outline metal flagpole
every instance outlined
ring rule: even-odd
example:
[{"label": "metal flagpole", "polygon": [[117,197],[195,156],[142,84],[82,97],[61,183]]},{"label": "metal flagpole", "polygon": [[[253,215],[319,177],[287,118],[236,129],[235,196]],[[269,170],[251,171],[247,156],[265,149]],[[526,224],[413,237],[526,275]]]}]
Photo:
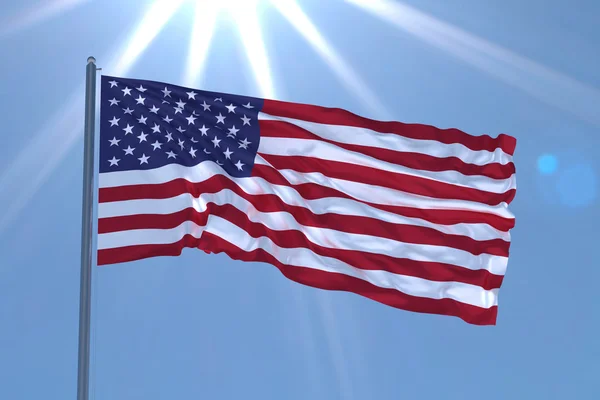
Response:
[{"label": "metal flagpole", "polygon": [[77,400],[88,400],[89,396],[90,337],[91,289],[92,252],[93,200],[94,158],[94,138],[96,91],[96,61],[94,57],[89,57],[87,61],[86,78],[85,118],[84,135],[84,153],[82,219],[81,250],[80,299],[79,324]]}]

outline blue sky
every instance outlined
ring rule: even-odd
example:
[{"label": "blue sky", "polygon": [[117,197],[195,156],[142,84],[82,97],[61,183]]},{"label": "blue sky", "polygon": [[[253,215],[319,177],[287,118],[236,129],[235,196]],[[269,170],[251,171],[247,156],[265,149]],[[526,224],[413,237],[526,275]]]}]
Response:
[{"label": "blue sky", "polygon": [[[271,75],[255,76],[234,19],[226,13],[219,17],[198,89],[262,96],[271,77],[274,98],[341,107],[366,116],[458,128],[473,134],[510,134],[516,137],[517,196],[510,208],[517,218],[507,276],[500,293],[498,326],[476,328],[456,318],[408,313],[347,293],[330,293],[294,284],[269,265],[234,262],[223,256],[188,250],[179,258],[159,258],[93,270],[92,400],[197,398],[306,399],[454,399],[487,398],[599,399],[600,313],[597,283],[600,278],[596,250],[600,217],[600,132],[600,28],[596,22],[600,7],[597,1],[533,0],[395,1],[398,13],[387,12],[390,22],[343,0],[299,0],[302,9],[342,60],[346,81],[324,59],[279,11],[262,1],[257,13]],[[0,109],[0,399],[76,398],[83,113],[82,93],[87,56],[94,55],[106,75],[117,75],[129,56],[128,77],[184,84],[194,17],[194,1],[186,1],[138,57],[135,49],[125,50],[130,36],[154,1],[65,1],[57,14],[47,5],[60,2],[3,2],[0,12]],[[260,52],[254,48],[251,54],[260,67]]]}]

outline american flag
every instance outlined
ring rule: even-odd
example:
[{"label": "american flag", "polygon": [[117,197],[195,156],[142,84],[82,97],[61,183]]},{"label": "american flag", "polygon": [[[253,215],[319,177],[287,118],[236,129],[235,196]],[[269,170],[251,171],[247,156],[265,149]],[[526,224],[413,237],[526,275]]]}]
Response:
[{"label": "american flag", "polygon": [[210,253],[224,253],[236,260],[265,262],[277,267],[287,278],[312,287],[352,292],[393,307],[418,312],[456,316],[474,325],[496,324],[498,293],[507,267],[511,229],[516,222],[508,207],[516,192],[515,168],[512,158],[517,140],[510,136],[472,136],[456,129],[440,129],[427,125],[377,121],[361,117],[345,110],[198,90],[160,82],[104,76],[101,81],[98,232],[98,265],[114,264],[158,256],[177,256],[185,248],[198,248]]}]

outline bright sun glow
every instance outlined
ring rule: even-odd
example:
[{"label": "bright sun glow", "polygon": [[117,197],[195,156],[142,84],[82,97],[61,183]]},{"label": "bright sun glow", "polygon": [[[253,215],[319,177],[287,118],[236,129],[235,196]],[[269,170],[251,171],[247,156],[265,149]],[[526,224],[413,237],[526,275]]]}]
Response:
[{"label": "bright sun glow", "polygon": [[[98,59],[106,74],[125,76],[138,59],[185,2],[196,8],[191,30],[188,55],[183,74],[183,83],[189,87],[200,84],[219,14],[229,14],[237,27],[262,96],[275,99],[275,90],[257,11],[261,6],[272,6],[278,9],[281,13],[327,63],[344,85],[380,117],[384,108],[369,87],[326,39],[294,0],[155,0],[137,25],[122,42],[123,46]],[[397,1],[381,0],[345,0],[346,4],[351,4],[392,24],[498,78],[527,92],[531,95],[589,120],[600,123],[600,119],[593,105],[600,103],[600,92],[568,77]],[[83,131],[82,107],[84,82],[80,86],[32,138],[0,174],[0,201],[8,205],[0,217],[0,232],[6,228],[10,220],[15,220],[20,212],[81,136]],[[12,33],[61,14],[72,8],[86,4],[90,0],[48,0],[8,19],[0,31],[0,35]],[[548,91],[570,94],[568,96],[550,95]],[[31,177],[24,182],[18,177],[23,175]],[[572,104],[565,99],[580,99]],[[47,153],[46,148],[54,147],[55,151]]]},{"label": "bright sun glow", "polygon": [[195,5],[195,12],[192,33],[190,39],[187,62],[183,80],[183,84],[189,87],[199,85],[203,73],[214,32],[220,7],[217,3],[206,1],[198,1]]},{"label": "bright sun glow", "polygon": [[249,60],[257,82],[261,90],[261,97],[275,99],[275,92],[270,69],[269,61],[257,13],[257,1],[251,2],[233,0],[229,0],[226,4],[231,6],[237,4],[229,9],[239,30],[241,39],[244,45]]},{"label": "bright sun glow", "polygon": [[203,72],[216,23],[220,13],[225,13],[231,16],[240,34],[240,38],[243,44],[262,96],[266,98],[275,98],[275,92],[270,70],[269,60],[265,46],[257,13],[258,6],[265,1],[257,0],[195,0],[196,13],[184,79],[184,84],[192,86],[198,82]]},{"label": "bright sun glow", "polygon": [[252,6],[256,6],[261,0],[217,0],[219,1],[211,0],[196,0],[198,3],[203,4],[209,3],[218,4],[219,8],[224,8],[232,10],[233,9],[249,5]]},{"label": "bright sun glow", "polygon": [[115,64],[109,63],[113,74],[122,74],[131,67],[131,66],[146,49],[179,8],[185,0],[157,0],[152,5],[125,46],[124,50],[116,53],[118,60]]}]

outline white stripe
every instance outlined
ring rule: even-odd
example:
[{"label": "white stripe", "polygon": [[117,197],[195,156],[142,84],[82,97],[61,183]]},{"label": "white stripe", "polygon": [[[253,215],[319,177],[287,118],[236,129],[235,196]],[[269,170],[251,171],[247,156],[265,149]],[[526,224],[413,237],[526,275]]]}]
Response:
[{"label": "white stripe", "polygon": [[435,299],[447,298],[479,307],[488,308],[497,305],[497,297],[498,289],[486,290],[475,285],[456,282],[439,282],[377,270],[363,270],[355,268],[334,258],[320,256],[305,248],[288,249],[277,246],[267,237],[254,238],[241,228],[224,219],[211,215],[207,222],[207,226],[199,226],[193,222],[187,221],[176,228],[168,230],[140,230],[124,231],[98,235],[98,249],[104,249],[115,248],[135,244],[158,244],[175,243],[188,234],[198,238],[206,231],[227,241],[246,252],[250,252],[259,248],[265,250],[280,262],[286,265],[316,269],[323,271],[348,275],[364,280],[382,288],[394,289],[410,295]]},{"label": "white stripe", "polygon": [[340,125],[333,125],[310,122],[302,120],[269,115],[262,112],[258,116],[259,120],[271,120],[287,122],[311,132],[322,138],[343,143],[374,147],[402,152],[409,152],[429,155],[440,158],[456,157],[469,164],[482,165],[493,163],[507,164],[513,160],[512,156],[506,153],[500,147],[491,152],[484,150],[472,150],[460,143],[448,144],[432,140],[411,139],[398,134],[382,133],[364,128]]},{"label": "white stripe", "polygon": [[[425,209],[448,210],[465,210],[492,214],[512,220],[515,216],[509,211],[508,206],[505,202],[493,206],[481,203],[463,200],[433,198],[368,184],[328,177],[321,173],[302,173],[289,169],[278,169],[279,173],[292,185],[298,185],[308,183],[312,183],[338,190],[358,200],[377,204]],[[255,163],[269,166],[273,168],[267,161],[257,155]]]},{"label": "white stripe", "polygon": [[[498,239],[510,242],[510,232],[500,231],[486,224],[476,224],[462,223],[451,225],[440,225],[422,219],[407,217],[378,209],[357,201],[338,198],[327,198],[312,200],[304,200],[295,190],[276,191],[279,187],[271,185],[251,192],[246,188],[239,188],[250,195],[258,194],[273,195],[289,205],[302,207],[316,216],[329,213],[333,214],[364,217],[396,224],[426,227],[447,234],[465,236],[480,241]],[[159,203],[153,203],[150,199],[140,200],[132,200],[104,203],[98,204],[98,218],[105,218],[141,214],[169,214],[177,212],[196,204],[191,194],[185,193],[169,199],[164,199]],[[228,189],[224,189],[216,194],[202,194],[200,202],[208,202],[209,198],[225,196],[234,204],[238,198],[244,199]]]},{"label": "white stripe", "polygon": [[[457,171],[450,170],[444,171],[430,171],[414,169],[380,160],[370,156],[341,148],[333,144],[317,140],[305,139],[283,138],[263,137],[260,141],[258,152],[264,154],[283,156],[302,156],[325,160],[341,162],[378,169],[384,171],[433,180],[437,182],[450,184],[461,187],[472,188],[493,193],[504,193],[516,187],[516,177],[513,173],[509,179],[494,179],[486,176],[470,175],[465,175]],[[328,171],[321,171],[326,175]],[[319,165],[317,160],[314,165]]]},{"label": "white stripe", "polygon": [[474,270],[484,269],[494,274],[505,275],[508,258],[487,254],[474,255],[466,251],[451,247],[432,245],[406,243],[386,238],[368,235],[343,232],[331,229],[300,225],[292,215],[286,212],[263,213],[257,210],[252,203],[238,196],[230,190],[226,189],[217,194],[204,194],[197,199],[187,193],[170,199],[160,200],[153,199],[133,200],[115,203],[100,203],[99,208],[99,214],[111,216],[145,214],[170,214],[188,208],[192,208],[199,212],[207,211],[208,203],[214,203],[218,205],[230,204],[247,215],[252,222],[259,223],[275,231],[296,230],[303,233],[310,242],[326,248],[352,250],[369,253],[375,253],[397,258],[405,258],[417,261],[445,263],[455,265]]},{"label": "white stripe", "polygon": [[[507,219],[513,219],[514,215],[509,211],[506,202],[495,206],[461,200],[439,199],[416,195],[386,188],[337,179],[329,178],[317,173],[300,173],[289,170],[281,170],[280,172],[290,184],[314,183],[341,191],[358,200],[377,204],[425,209],[450,210],[465,210],[492,214]],[[285,203],[296,205],[300,196],[296,190],[288,186],[274,185],[261,178],[234,178],[225,173],[218,165],[211,161],[206,161],[192,167],[187,167],[176,164],[170,164],[163,167],[145,171],[127,171],[103,173],[99,174],[99,187],[103,188],[143,184],[157,184],[164,183],[181,178],[193,183],[203,181],[215,175],[225,175],[248,193],[259,194],[271,188],[283,199],[291,199]],[[256,164],[270,165],[258,155],[255,160]],[[286,197],[286,193],[292,193]]]}]

